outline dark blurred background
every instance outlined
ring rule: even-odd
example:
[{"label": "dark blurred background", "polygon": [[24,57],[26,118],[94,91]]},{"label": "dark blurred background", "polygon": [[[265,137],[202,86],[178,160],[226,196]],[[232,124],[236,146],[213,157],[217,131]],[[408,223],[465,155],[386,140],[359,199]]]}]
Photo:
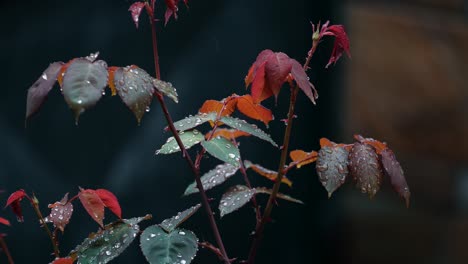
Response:
[{"label": "dark blurred background", "polygon": [[[305,206],[280,202],[273,214],[274,224],[268,225],[257,263],[466,263],[468,256],[463,246],[468,242],[468,151],[467,93],[468,35],[466,5],[463,0],[339,1],[193,0],[189,10],[180,7],[179,20],[159,29],[159,42],[163,80],[172,82],[179,92],[179,104],[167,103],[175,121],[196,112],[205,99],[221,99],[233,93],[245,94],[243,79],[256,55],[265,48],[282,51],[302,62],[311,44],[310,22],[327,21],[345,25],[350,34],[352,59],[344,58],[334,67],[324,70],[333,44],[331,39],[321,44],[309,75],[321,95],[316,107],[303,96],[299,100],[297,121],[294,127],[291,149],[317,150],[320,136],[350,143],[354,132],[386,141],[393,148],[405,170],[412,193],[412,203],[408,211],[386,181],[372,202],[349,183],[328,199],[311,166],[289,173],[295,188],[283,187],[283,191],[305,201]],[[2,202],[19,187],[38,195],[43,210],[66,193],[76,194],[78,187],[110,189],[119,198],[125,218],[153,213],[154,220],[142,226],[157,223],[198,202],[198,197],[181,197],[186,185],[194,181],[187,165],[180,155],[154,156],[154,152],[171,134],[163,132],[165,123],[156,101],[138,126],[132,114],[117,97],[105,96],[95,107],[84,113],[78,127],[58,88],[53,90],[40,112],[24,127],[26,91],[51,61],[64,61],[100,50],[100,58],[112,65],[122,66],[136,64],[152,74],[153,68],[150,29],[146,15],[141,15],[140,28],[136,30],[127,10],[132,2],[124,0],[86,1],[49,1],[0,3],[1,52],[3,93],[0,99],[0,183]],[[12,227],[0,227],[17,263],[47,263],[52,261],[50,243],[29,207],[24,203],[25,223],[16,223],[10,210],[3,211],[0,215],[13,221]],[[249,246],[248,237],[254,226],[254,213],[247,207],[221,219],[219,224],[230,256],[244,258]],[[62,252],[67,253],[98,227],[77,203],[74,214],[61,241]],[[247,138],[240,140],[243,157],[275,170],[280,151],[259,140]],[[265,104],[274,110],[276,120],[271,123],[269,131],[275,141],[281,142],[288,101],[285,88],[276,106],[271,98]],[[196,232],[200,240],[214,241],[204,215],[201,211],[183,226]],[[145,263],[136,243],[111,263]],[[217,259],[209,252],[200,250],[194,263],[217,263]],[[208,194],[217,200],[228,185],[242,181],[238,176]],[[207,171],[220,162],[210,158],[203,161],[202,170]],[[251,175],[255,185],[270,185],[265,179]],[[4,255],[0,255],[0,263],[6,262]],[[159,18],[164,13],[160,2]],[[105,220],[112,221],[110,213]]]}]

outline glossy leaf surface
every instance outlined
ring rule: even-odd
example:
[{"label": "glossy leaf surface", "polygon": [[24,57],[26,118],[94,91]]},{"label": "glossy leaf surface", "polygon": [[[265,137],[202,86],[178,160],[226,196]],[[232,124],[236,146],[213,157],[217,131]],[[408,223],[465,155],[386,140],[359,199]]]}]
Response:
[{"label": "glossy leaf surface", "polygon": [[221,137],[217,137],[212,139],[208,141],[202,141],[201,143],[205,150],[214,157],[220,160],[230,164],[234,166],[239,166],[240,157],[239,148],[230,141],[226,139]]},{"label": "glossy leaf surface", "polygon": [[255,193],[255,189],[250,189],[246,186],[240,185],[232,186],[228,191],[224,193],[221,199],[219,204],[220,216],[222,217],[225,215],[237,210],[242,207],[249,202]]},{"label": "glossy leaf surface", "polygon": [[278,146],[272,139],[269,135],[255,125],[247,123],[245,120],[240,119],[227,116],[225,116],[220,119],[220,121],[227,125],[231,127],[250,134],[251,135],[266,141],[272,144],[273,146],[278,147]]},{"label": "glossy leaf surface", "polygon": [[196,213],[201,206],[201,204],[197,204],[197,205],[191,207],[181,212],[177,213],[178,214],[172,217],[173,218],[166,219],[159,224],[159,226],[169,233],[171,232],[194,214]]},{"label": "glossy leaf surface", "polygon": [[[209,190],[221,184],[236,173],[239,167],[233,165],[229,163],[225,163],[216,166],[215,168],[209,171],[202,176],[200,180],[201,180],[203,187],[205,191]],[[194,182],[188,186],[185,191],[184,195],[187,195],[199,192],[199,191],[195,182]]]},{"label": "glossy leaf surface", "polygon": [[328,193],[328,197],[331,197],[334,191],[340,187],[345,181],[348,174],[348,152],[345,148],[338,146],[325,146],[320,149],[316,163],[316,170],[320,181],[325,188]]},{"label": "glossy leaf surface", "polygon": [[[197,144],[204,141],[204,135],[198,131],[197,130],[194,130],[190,131],[185,131],[179,132],[179,136],[182,142],[186,149],[188,149]],[[160,149],[156,151],[156,154],[169,154],[180,151],[180,148],[176,141],[174,137],[170,137],[166,142]]]}]

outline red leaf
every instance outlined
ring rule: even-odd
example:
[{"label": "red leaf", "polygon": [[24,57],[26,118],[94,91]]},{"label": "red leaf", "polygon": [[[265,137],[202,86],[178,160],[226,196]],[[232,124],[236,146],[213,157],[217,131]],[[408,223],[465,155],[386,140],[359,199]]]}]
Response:
[{"label": "red leaf", "polygon": [[245,78],[246,87],[247,87],[251,84],[254,79],[254,77],[256,74],[258,67],[264,63],[267,59],[267,57],[274,53],[272,51],[268,49],[261,52],[260,52],[256,59],[256,60],[250,68],[248,74]]},{"label": "red leaf", "polygon": [[80,188],[80,192],[79,192],[78,196],[83,206],[91,217],[103,228],[104,210],[105,205],[99,196],[96,192],[96,191],[89,189],[84,189]]},{"label": "red leaf", "polygon": [[346,52],[349,58],[350,56],[351,58],[350,51],[350,45],[348,37],[343,26],[341,25],[333,25],[329,27],[328,26],[328,31],[331,35],[335,36],[335,40],[334,45],[330,59],[327,65],[326,64],[326,68],[333,63],[334,65],[337,62],[344,52]]},{"label": "red leaf", "polygon": [[265,66],[265,75],[266,81],[272,93],[277,97],[283,84],[286,80],[286,78],[291,71],[292,66],[291,63],[292,60],[285,54],[281,52],[276,52],[267,57],[267,60]]},{"label": "red leaf", "polygon": [[1,224],[5,225],[10,226],[10,223],[7,219],[0,217],[0,224]]},{"label": "red leaf", "polygon": [[328,146],[333,146],[337,144],[333,142],[326,138],[321,138],[320,140],[320,144],[321,148]]},{"label": "red leaf", "polygon": [[106,207],[110,209],[117,217],[121,218],[121,208],[118,201],[117,197],[114,194],[107,190],[103,189],[98,189],[94,191],[98,194],[98,195]]},{"label": "red leaf", "polygon": [[272,112],[270,110],[259,104],[255,104],[251,95],[245,95],[237,98],[237,109],[248,117],[264,122],[267,127],[268,123],[274,119]]},{"label": "red leaf", "polygon": [[119,69],[120,69],[120,67],[112,66],[110,67],[108,67],[108,85],[111,91],[112,96],[114,96],[117,94],[117,90],[115,84],[115,78],[114,80],[115,75],[115,71]]},{"label": "red leaf", "polygon": [[17,220],[20,222],[22,222],[24,221],[21,208],[20,201],[25,197],[27,197],[27,195],[23,189],[21,189],[11,194],[6,203],[5,207],[10,206],[12,209],[13,213],[17,216]]},{"label": "red leaf", "polygon": [[66,258],[58,258],[56,259],[52,262],[49,264],[73,264],[75,260],[73,258],[69,257],[64,257]]},{"label": "red leaf", "polygon": [[[246,167],[249,168],[250,168],[258,174],[272,181],[276,181],[277,177],[277,172],[275,171],[270,170],[260,165],[251,163],[250,161],[246,161]],[[290,187],[292,187],[292,181],[286,177],[286,175],[285,174],[282,178],[281,182],[289,186]]]},{"label": "red leaf", "polygon": [[227,102],[226,106],[221,114],[221,116],[226,116],[230,115],[234,112],[237,102],[236,98],[231,96],[226,98],[222,101],[210,100],[206,100],[202,106],[199,110],[199,113],[206,113],[215,112],[219,114],[223,107],[225,102],[227,101]]},{"label": "red leaf", "polygon": [[68,192],[62,199],[62,200],[48,206],[51,210],[51,211],[50,215],[45,218],[45,222],[49,222],[53,223],[54,227],[59,229],[63,232],[66,225],[68,224],[73,212],[73,204],[68,202]]},{"label": "red leaf", "polygon": [[290,58],[292,66],[291,73],[291,74],[294,79],[299,87],[315,105],[316,101],[314,100],[318,98],[318,94],[315,88],[311,82],[310,82],[308,77],[305,71],[301,65],[295,60]]},{"label": "red leaf", "polygon": [[297,168],[301,168],[300,167],[314,162],[317,160],[318,154],[316,151],[308,152],[306,152],[302,150],[295,150],[290,152],[290,156],[294,163],[298,163],[296,165]]},{"label": "red leaf", "polygon": [[178,7],[177,7],[179,0],[165,0],[165,1],[167,8],[165,14],[165,24],[166,26],[171,16],[175,16],[174,17],[177,21],[177,15]]},{"label": "red leaf", "polygon": [[356,142],[353,146],[350,152],[349,157],[349,165],[350,173],[356,182],[362,193],[368,193],[371,199],[375,195],[380,188],[383,178],[382,168],[375,150],[372,146]]},{"label": "red leaf", "polygon": [[379,141],[372,138],[364,138],[363,136],[359,135],[354,135],[354,138],[361,143],[367,144],[372,146],[376,149],[377,153],[377,154],[381,154],[382,151],[386,149],[387,149],[387,144]]},{"label": "red leaf", "polygon": [[410,191],[405,178],[404,173],[399,162],[397,161],[393,151],[387,148],[381,152],[381,159],[383,167],[386,173],[389,177],[392,185],[394,189],[401,197],[405,199],[406,205],[409,208],[410,196]]},{"label": "red leaf", "polygon": [[139,24],[139,17],[143,8],[144,8],[145,4],[145,2],[134,2],[130,7],[128,11],[132,12],[131,13],[132,18],[135,24],[136,28],[138,28]]},{"label": "red leaf", "polygon": [[262,64],[261,64],[259,68],[257,69],[251,88],[251,94],[255,103],[259,103],[264,100],[272,96],[273,92],[269,89],[266,78],[265,67],[266,62]]}]

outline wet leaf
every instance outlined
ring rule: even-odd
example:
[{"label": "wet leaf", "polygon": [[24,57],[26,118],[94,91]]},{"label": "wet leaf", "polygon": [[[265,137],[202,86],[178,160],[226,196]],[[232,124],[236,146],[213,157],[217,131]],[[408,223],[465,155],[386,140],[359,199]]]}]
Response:
[{"label": "wet leaf", "polygon": [[227,125],[231,127],[250,134],[251,135],[266,141],[272,144],[273,146],[278,147],[278,145],[272,140],[270,136],[255,125],[247,123],[245,120],[240,119],[227,116],[225,116],[220,119],[220,121]]},{"label": "wet leaf", "polygon": [[19,189],[21,190],[16,191],[10,195],[5,206],[5,208],[9,206],[10,206],[13,212],[16,216],[18,221],[21,222],[23,222],[24,221],[22,213],[22,209],[20,203],[23,198],[27,196],[24,190],[23,189]]},{"label": "wet leaf", "polygon": [[55,62],[50,64],[48,68],[43,72],[41,76],[28,90],[27,98],[26,115],[26,120],[31,116],[36,112],[37,112],[47,97],[48,93],[53,87],[57,80],[57,77],[62,66],[64,62]]},{"label": "wet leaf", "polygon": [[78,120],[80,114],[97,103],[97,101],[101,98],[108,81],[107,64],[103,61],[90,62],[89,60],[82,58],[77,58],[71,63],[65,72],[63,79],[63,84],[62,89],[65,100],[69,106],[75,113],[75,118]]},{"label": "wet leaf", "polygon": [[224,138],[220,137],[218,138],[214,138],[208,141],[202,141],[201,144],[209,154],[218,159],[225,162],[229,163],[234,166],[239,166],[240,155],[239,151],[236,145],[235,145],[230,141]]},{"label": "wet leaf", "polygon": [[169,233],[171,232],[181,224],[184,222],[194,214],[196,213],[201,206],[201,204],[197,204],[197,205],[191,207],[181,212],[180,212],[175,216],[171,218],[164,220],[159,226]]},{"label": "wet leaf", "polygon": [[[260,165],[256,164],[254,164],[251,162],[247,160],[245,160],[244,163],[245,167],[253,170],[258,174],[270,180],[275,182],[277,177],[277,172],[265,168]],[[290,187],[292,187],[292,181],[291,181],[284,175],[282,178],[281,182],[289,186]]]},{"label": "wet leaf", "polygon": [[364,138],[363,136],[359,135],[354,135],[354,138],[361,143],[367,144],[372,146],[376,150],[377,154],[381,154],[382,151],[386,149],[387,149],[387,144],[379,141],[372,138]]},{"label": "wet leaf", "polygon": [[142,10],[144,8],[145,4],[144,2],[134,2],[130,7],[128,11],[132,12],[131,13],[132,19],[134,22],[137,29],[138,29],[139,22],[139,18]]},{"label": "wet leaf", "polygon": [[153,98],[154,89],[152,83],[153,78],[145,71],[134,65],[115,70],[114,75],[114,83],[118,94],[122,100],[130,109],[134,114],[139,124],[144,114],[149,111],[149,107]]},{"label": "wet leaf", "polygon": [[379,189],[383,179],[383,175],[381,166],[374,148],[369,145],[356,142],[353,146],[349,154],[349,164],[350,174],[357,183],[357,187],[360,189],[362,193],[368,193],[371,199],[376,194]]},{"label": "wet leaf", "polygon": [[274,119],[274,117],[271,111],[260,104],[255,104],[251,95],[245,95],[237,98],[237,108],[240,112],[249,117],[253,119],[261,121],[268,127],[268,123]]},{"label": "wet leaf", "polygon": [[299,87],[314,104],[316,103],[314,100],[318,98],[318,94],[315,88],[311,82],[310,82],[308,77],[305,71],[301,65],[295,60],[291,59],[292,68],[291,70],[291,74]]},{"label": "wet leaf", "polygon": [[[277,193],[276,197],[287,201],[296,203],[300,204],[304,204],[304,202],[298,199],[292,197],[288,195],[280,193]],[[272,191],[273,190],[263,187],[254,188],[256,193],[261,193],[271,195]]]},{"label": "wet leaf", "polygon": [[[204,135],[198,131],[197,130],[193,130],[191,131],[185,131],[179,132],[179,136],[182,142],[186,149],[188,149],[197,144],[201,142],[204,142]],[[174,137],[170,137],[166,142],[160,149],[156,151],[155,155],[162,154],[169,154],[180,151],[180,147],[178,146],[177,142]]]},{"label": "wet leaf", "polygon": [[179,131],[183,131],[194,128],[207,122],[216,120],[216,113],[212,112],[208,113],[203,113],[188,117],[185,118],[178,121],[174,123],[174,127]]},{"label": "wet leaf", "polygon": [[220,201],[219,208],[221,217],[230,213],[242,207],[249,202],[255,193],[255,189],[250,189],[246,186],[241,185],[237,185],[232,187],[225,193],[223,195]]},{"label": "wet leaf", "polygon": [[102,201],[104,203],[105,207],[109,208],[117,217],[122,218],[121,208],[117,198],[113,193],[105,189],[96,189],[95,191]]},{"label": "wet leaf", "polygon": [[381,158],[382,164],[386,174],[389,176],[392,185],[394,189],[405,201],[407,207],[409,207],[410,199],[411,194],[402,169],[400,164],[397,160],[393,151],[387,148],[381,152]]},{"label": "wet leaf", "polygon": [[157,79],[153,79],[153,84],[154,88],[171,99],[176,103],[178,103],[178,95],[175,88],[173,87],[171,83],[162,81]]},{"label": "wet leaf", "polygon": [[316,151],[308,152],[306,152],[302,150],[295,150],[290,152],[290,156],[294,163],[297,163],[296,166],[298,169],[305,165],[315,162],[317,160],[318,154]]},{"label": "wet leaf", "polygon": [[5,225],[10,226],[10,222],[6,219],[2,217],[0,217],[0,224],[1,224]]},{"label": "wet leaf", "polygon": [[223,108],[224,104],[226,104],[223,111],[222,110],[221,116],[226,116],[231,115],[234,111],[236,107],[237,103],[237,97],[235,96],[229,96],[221,101],[211,100],[206,100],[202,106],[199,110],[199,113],[208,113],[215,112],[215,117],[220,113]]},{"label": "wet leaf", "polygon": [[90,237],[85,239],[82,244],[77,247],[70,255],[77,255],[78,259],[78,264],[91,264],[100,263],[104,264],[107,263],[118,256],[131,244],[138,234],[140,229],[139,228],[138,223],[147,218],[143,217],[138,218],[134,218],[126,220],[120,220],[108,225],[102,230],[96,234],[92,234]]},{"label": "wet leaf", "polygon": [[147,261],[151,264],[190,264],[197,252],[198,248],[198,239],[192,231],[181,229],[176,229],[171,232],[167,233],[160,227],[156,225],[154,225],[145,229],[140,238],[140,246]]},{"label": "wet leaf", "polygon": [[57,228],[63,232],[66,225],[68,224],[73,212],[73,207],[72,203],[68,203],[68,192],[62,199],[62,200],[48,206],[51,210],[51,213],[45,218],[45,222],[49,222],[53,223],[55,229],[56,228]]},{"label": "wet leaf", "polygon": [[80,192],[78,194],[79,199],[85,209],[95,222],[96,221],[103,228],[104,210],[105,205],[103,202],[95,191],[91,189],[84,189],[80,188]]},{"label": "wet leaf", "polygon": [[[203,187],[205,191],[209,190],[221,184],[236,173],[239,168],[238,166],[234,166],[228,163],[218,165],[213,169],[204,174],[200,179],[202,183]],[[194,182],[188,186],[185,191],[184,195],[187,195],[199,192],[197,187],[196,182]]]},{"label": "wet leaf", "polygon": [[249,136],[251,135],[245,132],[234,129],[229,129],[219,128],[214,131],[216,132],[211,131],[206,134],[205,137],[208,141],[209,138],[221,137],[225,138],[229,140],[235,139],[242,136]]},{"label": "wet leaf", "polygon": [[335,190],[336,191],[345,181],[348,174],[348,152],[345,148],[338,146],[325,146],[320,149],[316,163],[316,170],[320,181],[327,191],[328,194],[329,199]]}]

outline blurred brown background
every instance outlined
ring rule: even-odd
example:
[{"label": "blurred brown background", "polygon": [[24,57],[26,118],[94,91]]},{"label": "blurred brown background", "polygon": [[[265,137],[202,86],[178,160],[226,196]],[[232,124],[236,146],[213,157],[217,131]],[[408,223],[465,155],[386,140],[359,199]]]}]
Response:
[{"label": "blurred brown background", "polygon": [[468,86],[468,24],[467,1],[459,0],[407,0],[403,1],[348,1],[343,10],[346,17],[351,43],[352,58],[347,64],[345,87],[346,94],[343,120],[346,128],[343,137],[351,140],[350,135],[358,133],[388,142],[405,169],[406,177],[412,193],[411,207],[407,211],[402,204],[395,203],[396,194],[392,192],[389,182],[385,182],[384,186],[373,202],[365,202],[366,197],[350,190],[345,202],[351,230],[348,235],[350,263],[468,263],[468,172]]}]

